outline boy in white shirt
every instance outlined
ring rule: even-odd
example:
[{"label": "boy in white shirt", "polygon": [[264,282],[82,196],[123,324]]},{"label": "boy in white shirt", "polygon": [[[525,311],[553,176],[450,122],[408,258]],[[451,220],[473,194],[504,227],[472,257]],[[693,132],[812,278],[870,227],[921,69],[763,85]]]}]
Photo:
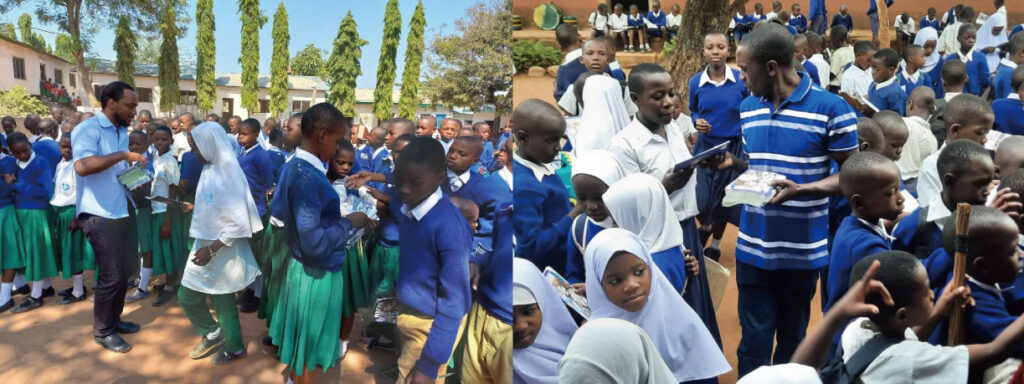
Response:
[{"label": "boy in white shirt", "polygon": [[823,86],[828,86],[831,81],[831,74],[829,62],[825,60],[822,53],[823,49],[823,38],[819,35],[812,32],[807,32],[807,51],[808,57],[807,61],[810,61],[818,69],[817,72],[819,79],[819,83]]},{"label": "boy in white shirt", "polygon": [[914,36],[916,32],[916,28],[914,20],[909,15],[909,13],[904,12],[896,17],[894,24],[894,28],[897,32],[898,37],[897,40],[897,46],[896,50],[899,52],[903,52],[903,47],[910,43],[914,40]]},{"label": "boy in white shirt", "polygon": [[628,28],[627,16],[624,12],[622,4],[615,4],[612,14],[608,16],[608,28],[611,34],[613,34],[617,42],[622,42],[625,46],[627,43],[627,37],[626,32]]},{"label": "boy in white shirt", "polygon": [[598,37],[603,36],[608,33],[609,21],[608,5],[605,3],[600,3],[596,12],[591,13],[588,19],[588,23],[594,30],[592,37]]},{"label": "boy in white shirt", "polygon": [[682,20],[682,16],[680,12],[680,6],[677,4],[673,4],[671,8],[671,13],[667,16],[666,23],[666,27],[670,39],[674,39],[678,33]]},{"label": "boy in white shirt", "polygon": [[841,79],[840,92],[844,92],[853,95],[860,95],[867,96],[869,88],[873,82],[872,71],[870,65],[870,61],[876,50],[873,44],[868,41],[858,41],[854,46],[854,53],[855,57],[853,61],[842,73]]}]

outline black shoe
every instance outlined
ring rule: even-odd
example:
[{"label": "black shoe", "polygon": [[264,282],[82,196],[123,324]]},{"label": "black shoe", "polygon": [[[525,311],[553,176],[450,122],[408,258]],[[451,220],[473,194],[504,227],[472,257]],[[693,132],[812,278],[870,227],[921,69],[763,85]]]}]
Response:
[{"label": "black shoe", "polygon": [[[271,337],[269,335],[262,338],[262,343],[267,346],[270,347],[274,347],[273,341]],[[1,313],[3,311],[1,310],[0,310]]]},{"label": "black shoe", "polygon": [[126,296],[124,300],[125,303],[134,303],[146,298],[149,296],[149,292],[142,288],[133,288]]},{"label": "black shoe", "polygon": [[31,289],[28,284],[26,284],[21,287],[14,290],[13,293],[16,294],[22,295],[26,295],[30,294],[31,290]]},{"label": "black shoe", "polygon": [[57,301],[58,304],[69,304],[84,300],[88,297],[87,292],[83,290],[82,296],[74,296],[71,292],[66,295],[62,295]]},{"label": "black shoe", "polygon": [[234,360],[243,358],[247,356],[247,352],[244,348],[237,352],[229,352],[226,348],[222,348],[215,356],[213,360],[214,364],[220,365],[228,363]]},{"label": "black shoe", "polygon": [[202,336],[200,342],[193,347],[190,351],[190,358],[196,360],[204,358],[208,356],[224,345],[226,341],[224,335],[222,334],[212,340],[205,336]]},{"label": "black shoe", "polygon": [[69,287],[69,288],[59,291],[57,293],[58,296],[71,296],[73,291],[73,287]]},{"label": "black shoe", "polygon": [[33,298],[30,296],[21,304],[10,311],[13,313],[21,313],[25,312],[41,307],[43,304],[42,298]]},{"label": "black shoe", "polygon": [[136,277],[128,282],[129,289],[130,288],[138,287],[140,282],[140,278]]},{"label": "black shoe", "polygon": [[2,313],[13,308],[15,306],[13,298],[12,298],[2,305],[0,305],[0,313]]},{"label": "black shoe", "polygon": [[138,332],[140,328],[138,324],[130,322],[122,321],[118,321],[115,328],[117,333],[126,334],[130,334]]},{"label": "black shoe", "polygon": [[259,306],[259,298],[254,296],[249,296],[242,304],[238,312],[245,313],[252,313],[257,311]]},{"label": "black shoe", "polygon": [[153,306],[159,307],[163,305],[172,300],[175,296],[176,290],[172,288],[170,289],[165,288],[160,290],[157,296],[153,301]]},{"label": "black shoe", "polygon": [[51,297],[56,295],[56,292],[52,286],[48,288],[44,288],[42,292],[42,298]]},{"label": "black shoe", "polygon": [[94,337],[95,342],[106,349],[119,353],[126,353],[132,349],[132,346],[128,343],[115,332],[105,337]]},{"label": "black shoe", "polygon": [[717,262],[719,261],[721,254],[721,250],[718,248],[710,247],[703,249],[703,253],[704,257],[709,258]]}]

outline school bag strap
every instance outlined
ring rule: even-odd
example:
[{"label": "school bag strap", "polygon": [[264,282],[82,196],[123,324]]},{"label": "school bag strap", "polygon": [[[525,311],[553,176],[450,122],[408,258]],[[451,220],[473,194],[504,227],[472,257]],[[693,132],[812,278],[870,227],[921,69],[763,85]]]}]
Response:
[{"label": "school bag strap", "polygon": [[920,208],[917,224],[917,230],[911,238],[909,246],[915,256],[921,261],[931,255],[931,241],[936,227],[927,221],[928,206]]},{"label": "school bag strap", "polygon": [[836,354],[834,358],[826,363],[818,373],[823,383],[836,384],[850,384],[856,382],[859,377],[866,369],[884,350],[893,345],[903,341],[903,339],[891,338],[879,332],[871,338],[868,342],[854,353],[849,359],[844,362],[842,344],[838,346]]}]

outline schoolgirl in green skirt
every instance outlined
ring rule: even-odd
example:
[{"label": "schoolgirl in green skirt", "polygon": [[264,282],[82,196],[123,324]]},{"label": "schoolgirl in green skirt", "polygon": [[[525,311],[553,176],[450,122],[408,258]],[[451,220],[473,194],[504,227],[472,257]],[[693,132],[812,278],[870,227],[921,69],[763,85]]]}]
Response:
[{"label": "schoolgirl in green skirt", "polygon": [[346,256],[342,270],[344,277],[344,291],[342,309],[342,320],[340,332],[341,348],[340,356],[344,357],[346,353],[349,339],[354,323],[354,318],[359,309],[367,307],[371,302],[372,291],[370,285],[370,275],[365,250],[366,239],[361,239],[355,244],[346,250]]},{"label": "schoolgirl in green skirt", "polygon": [[43,306],[42,297],[44,286],[49,286],[49,279],[58,275],[57,265],[51,233],[50,208],[49,202],[53,189],[53,171],[47,161],[34,153],[26,137],[18,132],[8,136],[8,145],[17,162],[17,176],[10,174],[3,175],[5,181],[14,191],[16,215],[22,230],[21,237],[24,254],[26,280],[32,282],[31,295],[20,305],[12,309],[12,313],[25,312]]},{"label": "schoolgirl in green skirt", "polygon": [[271,217],[262,239],[262,260],[258,260],[264,281],[257,317],[266,320],[266,324],[269,329],[274,309],[277,304],[287,271],[287,262],[290,258],[283,227],[279,226],[280,222]]},{"label": "schoolgirl in green skirt", "polygon": [[[0,281],[0,314],[14,307],[14,302],[11,296],[14,277],[17,270],[24,268],[23,251],[21,241],[22,235],[14,204],[14,189],[8,184],[0,179],[0,230],[3,234],[0,238],[0,268],[3,272]],[[14,174],[17,167],[15,158],[0,152],[0,177],[5,174]]]},{"label": "schoolgirl in green skirt", "polygon": [[[165,275],[165,283],[154,302],[155,306],[162,305],[172,298],[179,279],[185,267],[188,252],[177,243],[174,238],[174,209],[161,202],[153,202],[151,228],[149,232],[151,237],[153,266],[152,274],[156,276]],[[169,128],[161,126],[156,128],[152,134],[152,141],[157,153],[156,157],[153,162],[154,175],[150,192],[152,196],[172,198],[171,186],[180,183],[180,172],[178,163],[170,149],[172,141],[172,134]]]},{"label": "schoolgirl in green skirt", "polygon": [[95,270],[95,259],[93,251],[83,231],[78,227],[76,219],[76,177],[73,167],[70,135],[65,135],[60,142],[63,158],[56,168],[54,183],[54,192],[50,202],[53,212],[53,237],[56,251],[60,261],[63,278],[72,279],[73,285],[70,291],[62,291],[62,297],[58,299],[58,304],[68,304],[84,300],[86,296],[82,273],[86,270]]},{"label": "schoolgirl in green skirt", "polygon": [[[149,296],[149,283],[153,273],[153,225],[152,204],[150,200],[146,198],[150,192],[152,183],[148,183],[130,191],[136,210],[136,223],[138,234],[138,254],[142,260],[138,286],[125,296],[125,303],[131,303],[136,302]],[[149,146],[149,140],[147,135],[144,131],[139,130],[129,133],[129,147],[132,152],[144,154]],[[153,164],[149,163],[147,167],[152,172]]]}]

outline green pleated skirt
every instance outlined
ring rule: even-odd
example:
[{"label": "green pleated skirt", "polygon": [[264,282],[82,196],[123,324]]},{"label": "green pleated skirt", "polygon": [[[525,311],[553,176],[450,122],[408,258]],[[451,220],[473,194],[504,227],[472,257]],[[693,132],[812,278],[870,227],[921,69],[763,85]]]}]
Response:
[{"label": "green pleated skirt", "polygon": [[172,213],[166,212],[153,214],[150,233],[150,241],[152,245],[153,255],[153,275],[156,276],[165,274],[176,277],[180,277],[186,264],[187,252],[182,250],[180,246],[174,240],[175,224],[172,215],[170,236],[165,239],[161,238],[160,233],[164,220]]},{"label": "green pleated skirt", "polygon": [[3,234],[0,238],[0,269],[4,270],[25,268],[23,240],[21,226],[18,220],[18,216],[13,204],[0,209],[0,230]]},{"label": "green pleated skirt", "polygon": [[[176,250],[183,253],[187,256],[190,251],[194,241],[189,235],[192,216],[192,212],[186,213],[174,208],[168,208],[168,214],[172,215],[172,233],[171,238],[174,245],[177,246]],[[189,203],[194,203],[194,196],[184,196],[182,200]]]},{"label": "green pleated skirt", "polygon": [[25,280],[30,281],[38,281],[46,278],[59,276],[56,257],[54,250],[54,240],[51,234],[51,223],[50,218],[52,214],[49,209],[17,209],[16,213],[22,230],[22,241],[25,259]]},{"label": "green pleated skirt", "polygon": [[319,366],[325,371],[334,365],[340,354],[338,342],[340,330],[344,279],[342,272],[329,272],[319,269],[305,266],[289,256],[285,281],[272,317],[269,333],[278,349],[280,360],[298,375]]},{"label": "green pleated skirt", "polygon": [[346,250],[346,258],[342,270],[344,277],[344,295],[342,313],[342,317],[347,317],[352,316],[361,308],[367,307],[370,304],[372,297],[369,268],[366,257],[364,244],[366,240],[361,240],[350,248]]},{"label": "green pleated skirt", "polygon": [[76,207],[72,205],[63,207],[53,207],[55,218],[53,236],[61,263],[62,278],[67,279],[86,270],[95,270],[95,255],[82,228],[73,231],[69,229],[76,216]]},{"label": "green pleated skirt", "polygon": [[383,297],[388,295],[395,290],[395,283],[398,275],[399,251],[399,247],[387,247],[379,243],[373,249],[370,265],[370,269],[372,293],[375,298]]},{"label": "green pleated skirt", "polygon": [[264,281],[262,294],[260,298],[260,304],[257,316],[266,320],[269,329],[271,320],[287,275],[287,263],[290,258],[284,229],[270,225],[265,230],[262,240],[262,260],[258,260]]},{"label": "green pleated skirt", "polygon": [[153,234],[153,219],[152,208],[138,208],[136,216],[138,235],[138,251],[140,254],[149,252],[153,250],[152,240]]}]

